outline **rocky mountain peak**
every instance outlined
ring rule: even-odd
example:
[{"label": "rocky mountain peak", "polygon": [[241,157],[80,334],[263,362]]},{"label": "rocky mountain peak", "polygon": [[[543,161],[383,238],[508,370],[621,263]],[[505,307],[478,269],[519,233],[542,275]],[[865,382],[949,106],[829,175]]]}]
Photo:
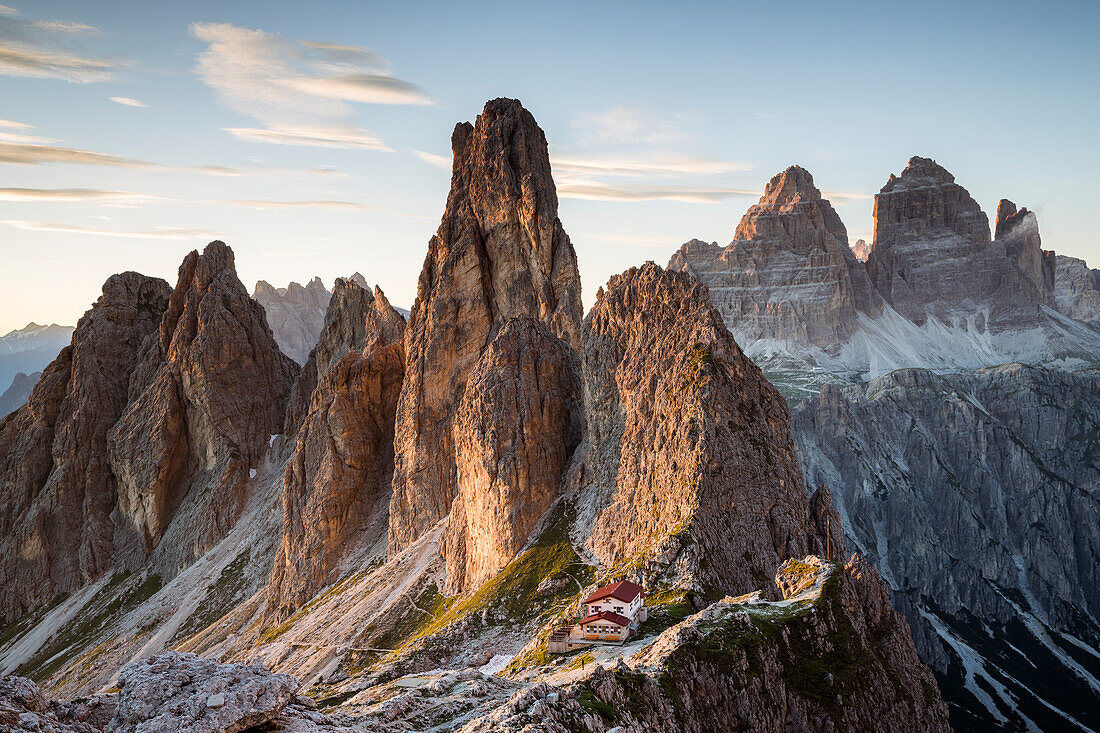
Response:
[{"label": "rocky mountain peak", "polygon": [[1018,210],[1016,204],[1007,199],[1001,199],[998,205],[996,218],[995,233],[995,239],[1002,240],[1006,238],[1010,232],[1027,219],[1036,217],[1026,207]]},{"label": "rocky mountain peak", "polygon": [[287,436],[294,436],[294,451],[283,476],[284,538],[276,557],[268,593],[269,614],[283,619],[337,574],[343,561],[358,554],[385,551],[388,501],[393,472],[394,420],[405,369],[404,336],[405,320],[389,303],[381,289],[366,290],[352,279],[336,279],[321,335],[294,387],[284,426]]},{"label": "rocky mountain peak", "polygon": [[324,318],[331,294],[319,277],[314,277],[304,286],[292,281],[286,288],[276,288],[265,281],[258,281],[252,297],[264,307],[266,319],[281,350],[299,364],[304,364],[317,340],[324,322]]},{"label": "rocky mountain peak", "polygon": [[450,193],[439,229],[430,242],[409,321],[406,340],[408,364],[397,421],[396,462],[390,521],[391,550],[400,550],[448,513],[456,488],[456,469],[451,421],[472,370],[498,331],[513,317],[533,317],[545,323],[552,333],[577,348],[581,321],[580,284],[575,252],[557,215],[557,200],[545,138],[532,116],[517,100],[499,99],[488,102],[474,124],[457,124],[452,137],[454,160]]},{"label": "rocky mountain peak", "polygon": [[809,172],[798,166],[791,166],[770,180],[760,201],[746,212],[735,232],[735,240],[772,239],[780,238],[800,247],[819,246],[821,239],[828,235],[847,247],[847,233],[844,225],[828,200],[823,199]]},{"label": "rocky mountain peak", "polygon": [[925,187],[937,187],[955,183],[955,177],[933,159],[917,156],[913,156],[900,176],[891,175],[880,193],[910,190]]},{"label": "rocky mountain peak", "polygon": [[670,260],[669,268],[689,271],[709,287],[712,299],[742,340],[749,343],[762,339],[794,339],[828,347],[848,338],[858,325],[857,311],[876,315],[882,307],[861,263],[847,246],[847,230],[829,201],[823,198],[808,170],[793,165],[772,178],[759,202],[748,209],[737,227],[734,241],[724,248],[694,240],[684,245]]},{"label": "rocky mountain peak", "polygon": [[[930,159],[914,157],[900,177],[892,176],[875,199],[874,247],[867,261],[867,271],[880,295],[904,317],[921,326],[931,317],[948,324],[965,323],[978,331],[1033,327],[1039,315],[1038,305],[1048,299],[1037,236],[1014,249],[992,244],[988,219],[975,200],[947,171]],[[1007,221],[1021,213],[1009,214],[1010,206],[1003,211]]]},{"label": "rocky mountain peak", "polygon": [[119,481],[119,507],[135,538],[129,558],[141,560],[160,544],[174,518],[183,515],[175,530],[187,539],[165,544],[164,567],[176,573],[231,526],[242,506],[249,468],[257,465],[272,434],[278,433],[297,366],[279,351],[266,321],[263,307],[251,299],[235,273],[233,250],[218,240],[209,244],[200,255],[196,250],[185,256],[155,341],[147,342],[130,384],[129,405],[109,435],[108,446],[112,468]]}]

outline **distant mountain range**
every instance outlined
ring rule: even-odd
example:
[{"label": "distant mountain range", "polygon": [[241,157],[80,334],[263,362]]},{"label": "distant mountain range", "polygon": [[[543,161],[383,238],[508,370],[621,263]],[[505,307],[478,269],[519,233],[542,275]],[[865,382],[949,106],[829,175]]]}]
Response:
[{"label": "distant mountain range", "polygon": [[1100,591],[1100,451],[1100,278],[1083,261],[1042,250],[1036,215],[1002,199],[992,235],[985,213],[951,174],[931,159],[916,157],[876,195],[874,245],[850,252],[844,226],[807,171],[794,166],[772,178],[760,202],[748,210],[727,247],[691,240],[673,256],[669,267],[690,272],[709,286],[712,300],[741,344],[792,403],[792,427],[807,484],[830,488],[852,547],[878,567],[908,619],[921,656],[936,672],[958,728],[1043,728],[1100,727],[1094,706],[1082,703],[1100,694]]},{"label": "distant mountain range", "polygon": [[[74,327],[56,325],[40,325],[32,322],[23,328],[12,331],[0,338],[0,395],[4,395],[6,391],[13,387],[13,381],[19,373],[27,375],[38,373],[57,356],[59,351],[69,343]],[[21,379],[19,387],[0,400],[0,418],[23,403],[17,399],[18,394],[29,394],[25,379]]]}]

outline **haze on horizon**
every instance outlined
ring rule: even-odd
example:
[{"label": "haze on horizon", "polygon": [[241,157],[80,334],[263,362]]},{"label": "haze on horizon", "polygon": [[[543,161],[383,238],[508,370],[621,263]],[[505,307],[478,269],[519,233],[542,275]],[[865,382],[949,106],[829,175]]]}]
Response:
[{"label": "haze on horizon", "polygon": [[438,224],[449,183],[449,137],[455,122],[473,119],[487,99],[505,95],[521,99],[547,133],[561,202],[560,215],[578,253],[586,306],[609,276],[651,258],[661,264],[688,238],[728,242],[738,221],[771,176],[794,162],[807,168],[843,218],[851,240],[870,239],[873,194],[915,154],[936,158],[975,196],[991,219],[1001,196],[1037,212],[1045,248],[1100,264],[1100,246],[1092,219],[1100,154],[1095,128],[1100,112],[1099,12],[1094,3],[932,2],[900,7],[869,2],[762,4],[561,3],[540,7],[481,2],[476,9],[439,2],[375,3],[196,2],[177,5],[10,0],[0,10],[0,266],[0,335],[30,322],[75,324],[111,273],[133,269],[173,281],[185,253],[218,238],[234,247],[239,275],[249,288],[260,278],[277,285],[362,272],[398,305],[411,305],[428,240]]}]

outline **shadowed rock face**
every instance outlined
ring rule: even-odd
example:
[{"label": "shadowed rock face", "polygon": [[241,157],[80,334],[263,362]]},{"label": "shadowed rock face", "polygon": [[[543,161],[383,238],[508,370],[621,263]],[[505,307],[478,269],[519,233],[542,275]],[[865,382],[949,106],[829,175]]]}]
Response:
[{"label": "shadowed rock face", "polygon": [[268,606],[280,619],[289,616],[325,585],[335,580],[343,561],[359,549],[368,550],[377,545],[384,553],[388,503],[393,471],[394,419],[405,367],[404,320],[377,287],[373,294],[351,281],[337,280],[322,336],[294,390],[300,394],[312,368],[321,375],[309,395],[308,409],[296,433],[295,451],[284,473],[283,505],[284,511],[283,540],[275,561],[268,592]]},{"label": "shadowed rock face", "polygon": [[[893,584],[895,605],[908,617],[920,656],[938,673],[945,696],[966,725],[992,726],[1003,711],[1018,710],[1047,730],[1067,724],[1048,704],[1076,717],[1087,728],[1097,728],[1100,717],[1078,702],[1095,694],[1076,668],[1078,644],[1100,646],[1100,509],[1100,468],[1095,441],[1100,431],[1100,378],[1093,374],[1065,372],[1013,364],[970,373],[940,376],[924,370],[899,370],[860,385],[827,388],[795,409],[792,424],[807,481],[830,485],[844,517],[850,543]],[[992,714],[973,694],[975,673],[999,683],[988,691],[1000,712]]]},{"label": "shadowed rock face", "polygon": [[406,336],[407,368],[397,419],[395,446],[396,460],[390,516],[390,551],[401,550],[448,513],[456,488],[456,470],[452,420],[472,370],[499,329],[512,317],[529,316],[545,322],[552,332],[576,348],[581,318],[579,278],[574,250],[557,216],[557,201],[544,135],[528,112],[515,100],[500,99],[489,102],[475,124],[457,124],[452,137],[454,160],[451,189],[440,227],[430,242]]},{"label": "shadowed rock face", "polygon": [[61,593],[70,592],[107,571],[113,564],[113,523],[110,515],[115,507],[117,484],[107,460],[107,436],[126,405],[131,378],[140,357],[141,345],[155,331],[168,304],[170,289],[165,281],[129,272],[109,277],[98,300],[80,320],[70,343],[46,369],[25,405],[0,423],[0,589],[0,615],[10,618]]},{"label": "shadowed rock face", "polygon": [[1054,289],[1053,296],[1056,308],[1064,314],[1081,321],[1094,321],[1100,317],[1100,269],[1090,269],[1085,260],[1056,254],[1054,269]]},{"label": "shadowed rock face", "polygon": [[453,425],[459,489],[451,508],[442,550],[447,565],[447,594],[454,594],[480,585],[518,553],[543,515],[560,494],[562,473],[581,436],[583,412],[578,359],[572,349],[537,319],[512,319],[488,347],[470,377]]},{"label": "shadowed rock face", "polygon": [[[351,278],[336,280],[323,325],[303,369],[295,381],[284,424],[284,432],[289,438],[294,436],[310,405],[310,398],[320,375],[324,375],[335,362],[351,352],[361,352],[368,341],[379,338],[388,343],[403,338],[405,322],[389,304],[378,288],[373,292],[358,273]],[[383,301],[375,302],[380,294]]]},{"label": "shadowed rock face", "polygon": [[1043,294],[1014,264],[1002,242],[991,242],[987,217],[963,187],[955,183],[953,176],[933,160],[914,156],[900,176],[892,176],[875,199],[875,239],[866,270],[879,293],[898,312],[920,326],[930,315],[948,324],[979,316],[978,327],[998,331],[1036,325]]},{"label": "shadowed rock face", "polygon": [[811,551],[825,553],[823,534],[811,520],[803,480],[794,458],[785,401],[740,349],[708,298],[707,290],[695,278],[648,263],[612,278],[585,320],[583,330],[587,431],[586,452],[578,471],[580,515],[592,523],[589,536],[581,538],[602,562],[610,566],[642,555],[660,558],[682,586],[739,594],[760,586],[757,578],[770,576],[783,558]]},{"label": "shadowed rock face", "polygon": [[1035,214],[1025,208],[1018,210],[1014,203],[1003,198],[998,204],[995,234],[995,239],[1004,245],[1006,254],[1034,290],[1041,302],[1051,304],[1054,285],[1054,261],[1051,257],[1045,256],[1041,246],[1038,224]]},{"label": "shadowed rock face", "polygon": [[221,242],[212,242],[201,255],[195,250],[182,261],[177,284],[155,336],[148,339],[129,386],[129,406],[112,430],[108,442],[111,468],[119,480],[119,511],[137,539],[132,553],[140,558],[160,545],[170,524],[182,510],[175,541],[166,543],[161,553],[166,569],[184,567],[233,525],[242,506],[249,469],[257,466],[268,445],[270,435],[278,433],[297,366],[279,350],[265,321],[263,308],[249,297],[236,275],[232,250]]},{"label": "shadowed rock face", "polygon": [[828,200],[823,199],[808,171],[793,165],[771,179],[759,203],[750,208],[738,225],[733,243],[725,247],[693,240],[682,246],[670,261],[668,268],[690,272],[706,284],[716,307],[739,337],[753,341],[770,338],[791,339],[826,347],[848,339],[856,329],[858,312],[876,315],[882,308],[863,267],[848,246],[846,229]]},{"label": "shadowed rock face", "polygon": [[281,350],[299,364],[304,364],[321,331],[331,294],[319,278],[315,277],[304,286],[292,281],[286,288],[276,288],[262,280],[257,282],[252,297],[264,307],[266,319]]}]

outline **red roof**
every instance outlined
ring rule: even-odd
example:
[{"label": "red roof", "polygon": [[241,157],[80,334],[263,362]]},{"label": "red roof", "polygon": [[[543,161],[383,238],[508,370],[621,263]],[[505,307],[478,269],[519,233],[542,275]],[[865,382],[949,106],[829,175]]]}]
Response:
[{"label": "red roof", "polygon": [[624,580],[599,588],[588,598],[582,603],[587,604],[594,603],[608,597],[612,597],[625,602],[629,602],[645,591],[642,587],[629,581]]},{"label": "red roof", "polygon": [[598,614],[590,615],[586,617],[579,622],[581,626],[598,621],[609,621],[619,626],[626,627],[630,625],[630,619],[610,611],[605,611]]}]

